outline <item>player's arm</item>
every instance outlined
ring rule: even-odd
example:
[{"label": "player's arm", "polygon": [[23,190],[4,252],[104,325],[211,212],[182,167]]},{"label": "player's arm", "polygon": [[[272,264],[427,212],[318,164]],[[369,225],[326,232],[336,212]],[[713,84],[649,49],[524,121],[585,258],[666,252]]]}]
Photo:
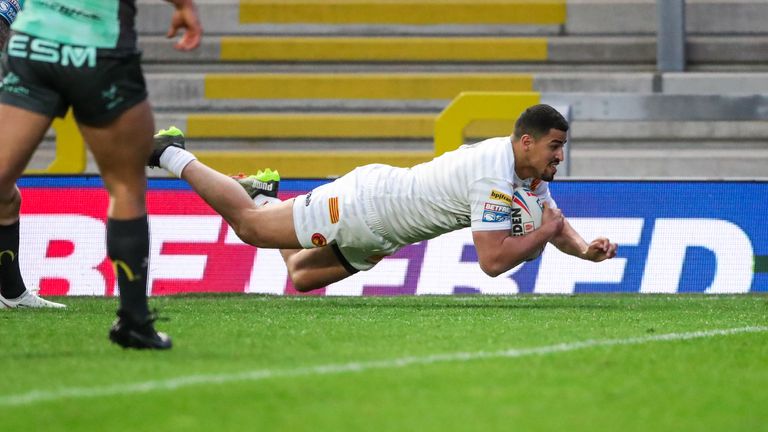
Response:
[{"label": "player's arm", "polygon": [[511,269],[536,255],[542,248],[562,231],[564,224],[562,214],[559,209],[545,208],[542,217],[542,225],[536,230],[524,236],[510,236],[510,229],[486,231],[473,231],[473,240],[477,251],[479,264],[482,270],[491,277],[495,277]]},{"label": "player's arm", "polygon": [[[550,242],[561,251],[567,254],[591,261],[597,262],[615,257],[617,245],[610,242],[606,237],[599,237],[588,244],[570,224],[565,218],[561,232],[553,238]],[[542,182],[536,184],[534,193],[538,196],[545,207],[549,207],[556,208],[557,206],[549,191],[548,182]]]},{"label": "player's arm", "polygon": [[179,30],[184,29],[184,33],[180,39],[174,46],[177,50],[188,51],[196,48],[199,46],[202,34],[202,27],[200,22],[196,5],[193,0],[165,0],[174,5],[175,10],[172,16],[170,27],[166,35],[169,39],[175,37]]},{"label": "player's arm", "polygon": [[564,218],[562,231],[558,235],[553,237],[550,242],[557,247],[560,251],[573,256],[590,261],[597,262],[612,258],[616,255],[617,244],[604,237],[599,237],[588,244]]}]

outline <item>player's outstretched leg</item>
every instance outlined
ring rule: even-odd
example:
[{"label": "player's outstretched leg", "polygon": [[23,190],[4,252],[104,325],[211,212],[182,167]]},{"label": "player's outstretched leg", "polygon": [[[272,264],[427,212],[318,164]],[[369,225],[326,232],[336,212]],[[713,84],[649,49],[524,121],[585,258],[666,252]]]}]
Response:
[{"label": "player's outstretched leg", "polygon": [[185,142],[183,132],[174,126],[172,126],[167,129],[162,129],[154,135],[154,146],[153,151],[148,161],[147,165],[151,168],[161,167],[160,158],[168,147],[174,147],[182,149],[185,149]]},{"label": "player's outstretched leg", "polygon": [[258,171],[257,174],[251,175],[240,174],[232,177],[239,183],[254,202],[258,206],[268,203],[272,203],[281,202],[278,198],[278,193],[280,178],[278,171],[267,168],[267,169]]},{"label": "player's outstretched leg", "polygon": [[280,177],[278,172],[268,169],[253,175],[241,175],[230,177],[216,171],[200,162],[186,150],[183,134],[177,129],[172,127],[155,135],[155,151],[148,165],[162,167],[188,182],[197,193],[232,226],[239,237],[247,243],[258,247],[279,249],[288,269],[288,273],[297,289],[307,291],[322,287],[347,277],[351,274],[339,261],[334,249],[326,248],[302,249],[296,234],[293,217],[293,200],[281,202],[277,197]]},{"label": "player's outstretched leg", "polygon": [[[161,131],[155,137],[155,150],[147,165],[159,166],[186,181],[205,202],[225,219],[243,241],[256,247],[290,249],[300,249],[301,245],[297,239],[293,225],[293,211],[292,201],[282,202],[276,198],[279,176],[277,172],[270,170],[254,177],[250,176],[236,179],[221,173],[198,161],[194,155],[184,149],[185,145],[183,134],[174,127]],[[258,192],[256,199],[252,198],[240,181],[250,182],[249,192]],[[264,202],[270,202],[275,205],[261,206]]]}]

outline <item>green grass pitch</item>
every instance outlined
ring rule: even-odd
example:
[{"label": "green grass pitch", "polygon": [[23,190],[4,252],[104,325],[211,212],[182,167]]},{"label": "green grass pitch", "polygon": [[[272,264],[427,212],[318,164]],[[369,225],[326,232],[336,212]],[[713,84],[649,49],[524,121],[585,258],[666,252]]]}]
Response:
[{"label": "green grass pitch", "polygon": [[[0,431],[349,431],[768,431],[768,296],[640,295],[396,297],[339,298],[238,295],[199,296],[154,298],[151,303],[172,319],[157,326],[173,336],[175,347],[169,352],[126,351],[110,344],[105,336],[117,306],[114,298],[57,298],[70,306],[67,310],[0,310],[0,410],[3,414]],[[710,332],[738,328],[733,333]]]}]

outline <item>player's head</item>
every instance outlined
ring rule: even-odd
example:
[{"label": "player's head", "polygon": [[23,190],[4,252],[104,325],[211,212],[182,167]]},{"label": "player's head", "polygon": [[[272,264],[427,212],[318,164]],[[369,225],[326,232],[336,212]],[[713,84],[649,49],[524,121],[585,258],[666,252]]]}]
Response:
[{"label": "player's head", "polygon": [[[549,105],[539,104],[527,108],[518,119],[515,124],[513,140],[521,153],[516,152],[515,157],[519,162],[523,172],[517,172],[520,176],[541,178],[546,181],[552,181],[557,170],[556,166],[564,159],[563,148],[566,141],[566,134],[569,127],[568,123],[560,113]],[[516,162],[516,171],[518,167]]]}]

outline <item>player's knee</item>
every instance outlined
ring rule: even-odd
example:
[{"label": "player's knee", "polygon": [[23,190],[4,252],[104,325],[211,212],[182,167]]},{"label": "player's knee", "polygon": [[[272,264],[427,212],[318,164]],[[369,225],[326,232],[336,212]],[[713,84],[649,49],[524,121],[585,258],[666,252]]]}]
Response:
[{"label": "player's knee", "polygon": [[243,218],[237,218],[229,222],[238,238],[245,243],[255,247],[264,247],[264,240],[259,230],[254,227],[254,224],[248,222]]},{"label": "player's knee", "polygon": [[507,270],[498,265],[494,265],[493,263],[482,262],[482,260],[479,264],[482,271],[487,275],[493,278],[497,277]]},{"label": "player's knee", "polygon": [[286,260],[286,264],[288,275],[292,282],[295,289],[301,292],[306,292],[326,286],[319,281],[313,271],[305,266],[305,260],[303,260],[299,254],[295,254]]},{"label": "player's knee", "polygon": [[18,190],[13,183],[9,188],[4,188],[0,189],[0,213],[11,213],[18,215],[20,209],[21,203],[21,196]]},{"label": "player's knee", "polygon": [[294,269],[293,272],[289,267],[289,276],[292,282],[295,289],[300,292],[308,292],[325,286],[324,284],[320,284],[318,280],[312,276],[311,272],[305,270],[297,269],[299,270]]},{"label": "player's knee", "polygon": [[15,198],[14,195],[18,195],[16,185],[17,178],[8,170],[0,170],[0,198],[3,201],[9,201],[13,198]]}]

